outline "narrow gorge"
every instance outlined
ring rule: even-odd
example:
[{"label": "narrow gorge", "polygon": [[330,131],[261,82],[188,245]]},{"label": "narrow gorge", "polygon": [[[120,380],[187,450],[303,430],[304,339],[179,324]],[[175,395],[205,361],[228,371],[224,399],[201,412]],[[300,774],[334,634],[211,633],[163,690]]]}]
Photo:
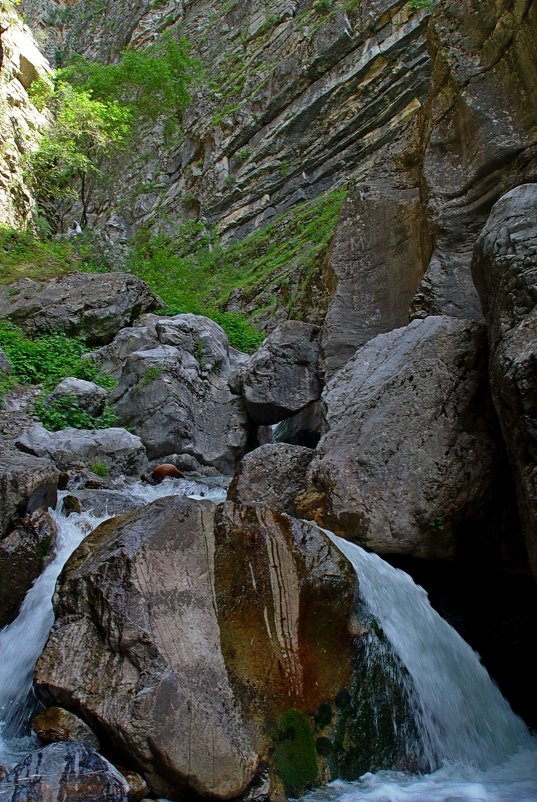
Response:
[{"label": "narrow gorge", "polygon": [[537,3],[530,0],[0,0],[0,802],[284,802],[537,802],[537,698],[533,646],[537,607]]}]

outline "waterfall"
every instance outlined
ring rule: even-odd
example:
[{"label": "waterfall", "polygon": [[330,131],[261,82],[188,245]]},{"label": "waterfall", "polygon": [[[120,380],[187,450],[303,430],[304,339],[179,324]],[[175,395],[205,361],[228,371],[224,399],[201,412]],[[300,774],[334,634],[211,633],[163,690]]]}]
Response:
[{"label": "waterfall", "polygon": [[[52,512],[58,531],[53,560],[36,580],[26,595],[16,619],[0,631],[0,764],[11,765],[19,760],[22,754],[39,745],[30,737],[30,725],[38,703],[33,694],[33,670],[46,642],[53,620],[52,598],[57,578],[69,557],[86,536],[109,516],[95,517],[91,511],[84,513],[72,513],[68,518],[61,512],[63,499],[66,493],[61,493],[56,510]],[[164,496],[182,495],[194,498],[206,498],[216,502],[225,498],[225,489],[217,483],[167,479],[155,487],[139,481],[121,483],[121,491],[131,500],[138,500],[141,506]]]},{"label": "waterfall", "polygon": [[409,683],[408,695],[415,707],[414,714],[424,753],[433,771],[422,776],[399,771],[382,771],[366,774],[355,783],[336,782],[309,795],[309,800],[323,800],[390,802],[537,802],[537,746],[521,719],[515,715],[480,662],[479,657],[448,623],[430,607],[426,592],[404,572],[391,566],[375,554],[367,553],[363,549],[324,530],[351,562],[357,573],[362,602],[379,624],[404,670],[400,682]]}]

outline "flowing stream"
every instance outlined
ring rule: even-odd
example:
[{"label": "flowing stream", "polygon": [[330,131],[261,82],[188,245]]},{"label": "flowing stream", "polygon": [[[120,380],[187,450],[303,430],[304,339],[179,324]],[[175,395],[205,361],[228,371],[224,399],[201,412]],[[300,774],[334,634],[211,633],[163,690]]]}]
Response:
[{"label": "flowing stream", "polygon": [[430,605],[425,591],[404,572],[389,565],[377,555],[368,553],[358,546],[326,532],[352,563],[357,573],[362,601],[378,622],[405,670],[400,682],[410,683],[409,694],[416,708],[414,714],[422,742],[423,752],[431,768],[430,773],[418,775],[404,772],[386,771],[366,774],[355,782],[336,782],[307,796],[308,802],[359,802],[364,799],[373,802],[537,802],[537,744],[520,718],[514,714],[472,649]]},{"label": "flowing stream", "polygon": [[[352,782],[337,781],[308,795],[307,802],[526,802],[537,802],[537,746],[523,723],[513,712],[479,661],[479,657],[431,607],[426,594],[408,575],[363,549],[326,532],[356,568],[363,603],[378,622],[404,670],[400,682],[408,684],[408,695],[412,702],[423,755],[431,771],[422,775],[398,771],[371,772]],[[0,632],[0,764],[11,766],[25,753],[39,746],[28,731],[36,703],[32,690],[32,673],[53,621],[52,596],[57,578],[71,553],[91,530],[109,516],[97,517],[90,512],[65,516],[61,512],[61,497],[54,515],[59,530],[54,558],[27,594],[17,619]],[[123,486],[122,492],[142,505],[169,494],[221,501],[225,496],[225,489],[217,483],[167,479],[156,487],[133,481]]]}]

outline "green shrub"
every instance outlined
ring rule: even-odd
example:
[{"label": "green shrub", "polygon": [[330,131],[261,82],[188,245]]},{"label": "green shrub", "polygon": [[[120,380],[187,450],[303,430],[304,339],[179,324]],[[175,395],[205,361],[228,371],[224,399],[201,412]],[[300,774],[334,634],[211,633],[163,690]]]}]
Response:
[{"label": "green shrub", "polygon": [[44,395],[35,403],[35,412],[45,427],[51,431],[57,431],[69,427],[80,429],[102,429],[111,427],[116,425],[118,421],[118,416],[110,407],[106,407],[100,416],[94,416],[81,407],[75,395],[67,394],[62,398],[46,403]]},{"label": "green shrub", "polygon": [[80,358],[89,350],[82,338],[71,338],[62,333],[40,336],[33,339],[27,338],[18,327],[9,321],[0,320],[0,346],[5,352],[12,367],[14,380],[24,384],[42,384],[45,390],[51,390],[64,378],[70,376],[95,382],[106,389],[111,389],[116,381],[111,377],[100,373],[96,365],[90,360]]},{"label": "green shrub", "polygon": [[107,464],[103,462],[99,462],[91,465],[89,467],[92,472],[98,476],[105,477],[109,475],[109,468]]}]

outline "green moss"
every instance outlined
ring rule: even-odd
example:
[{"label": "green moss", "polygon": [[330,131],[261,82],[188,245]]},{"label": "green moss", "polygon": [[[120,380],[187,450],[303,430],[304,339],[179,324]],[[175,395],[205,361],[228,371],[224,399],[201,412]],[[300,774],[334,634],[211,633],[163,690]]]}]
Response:
[{"label": "green moss", "polygon": [[145,387],[158,378],[162,373],[162,366],[154,365],[148,369],[144,375],[141,379],[139,383],[140,387]]},{"label": "green moss", "polygon": [[310,722],[303,713],[295,709],[288,709],[279,719],[275,740],[274,753],[275,768],[285,787],[286,793],[292,796],[298,796],[317,782],[318,778],[318,768],[316,754],[316,746]]},{"label": "green moss", "polygon": [[106,463],[102,462],[98,462],[89,466],[91,471],[98,476],[105,477],[109,475],[109,469]]}]

